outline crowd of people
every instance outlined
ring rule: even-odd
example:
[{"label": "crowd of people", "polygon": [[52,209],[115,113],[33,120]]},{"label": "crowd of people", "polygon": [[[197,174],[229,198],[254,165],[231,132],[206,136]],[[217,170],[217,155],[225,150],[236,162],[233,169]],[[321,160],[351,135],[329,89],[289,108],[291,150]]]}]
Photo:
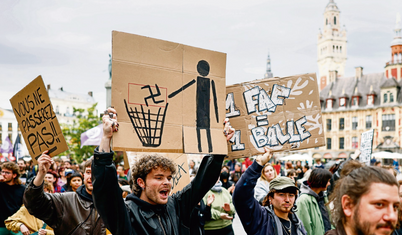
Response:
[{"label": "crowd of people", "polygon": [[[127,172],[122,165],[115,165],[113,161],[113,152],[110,146],[113,135],[119,128],[116,111],[110,107],[103,118],[103,137],[100,146],[95,149],[93,157],[80,165],[50,157],[45,150],[37,160],[38,165],[33,166],[20,159],[17,163],[7,162],[1,164],[0,185],[0,235],[7,234],[153,234],[231,235],[235,233],[232,224],[234,218],[238,216],[247,234],[302,235],[334,235],[389,234],[402,235],[400,224],[402,220],[401,208],[402,188],[396,178],[397,172],[393,166],[367,166],[356,160],[358,153],[346,160],[326,167],[319,160],[310,165],[299,161],[282,163],[273,159],[269,148],[264,148],[265,153],[255,157],[254,161],[248,158],[237,160],[226,160],[224,155],[206,155],[199,164],[191,160],[189,166],[192,182],[172,195],[172,179],[176,172],[175,163],[169,158],[156,154],[145,154],[136,161],[131,171]],[[223,133],[228,141],[233,137],[234,130],[226,120]]]}]

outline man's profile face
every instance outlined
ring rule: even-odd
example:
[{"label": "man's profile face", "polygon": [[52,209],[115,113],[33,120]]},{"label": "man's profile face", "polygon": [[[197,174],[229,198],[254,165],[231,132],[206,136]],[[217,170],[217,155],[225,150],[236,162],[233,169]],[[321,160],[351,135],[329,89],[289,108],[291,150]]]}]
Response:
[{"label": "man's profile face", "polygon": [[360,201],[355,207],[351,220],[354,221],[354,227],[357,234],[391,235],[396,226],[398,221],[398,210],[400,203],[398,188],[396,185],[392,186],[382,183],[372,183],[368,194],[361,196]]},{"label": "man's profile face", "polygon": [[86,191],[90,194],[92,195],[93,185],[92,186],[91,173],[91,168],[90,166],[85,168],[84,177],[84,184],[86,188]]},{"label": "man's profile face", "polygon": [[172,180],[172,175],[170,170],[164,170],[158,166],[150,172],[146,177],[145,181],[140,178],[137,181],[139,186],[143,188],[140,198],[145,201],[153,205],[162,204],[166,204],[168,201],[168,197],[170,193],[172,187],[171,178]]},{"label": "man's profile face", "polygon": [[307,171],[307,168],[303,167],[302,170],[304,173]]},{"label": "man's profile face", "polygon": [[273,199],[271,196],[270,199],[271,203],[274,209],[275,213],[279,212],[282,213],[289,213],[291,210],[294,204],[296,196],[296,194],[292,192],[276,192],[275,191]]}]

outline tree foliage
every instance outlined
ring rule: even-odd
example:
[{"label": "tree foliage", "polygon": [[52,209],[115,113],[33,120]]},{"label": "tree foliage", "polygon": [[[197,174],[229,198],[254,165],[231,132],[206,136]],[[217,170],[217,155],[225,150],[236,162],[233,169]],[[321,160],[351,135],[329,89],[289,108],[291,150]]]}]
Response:
[{"label": "tree foliage", "polygon": [[87,112],[83,109],[78,109],[73,107],[73,113],[78,118],[74,120],[72,124],[62,126],[62,130],[63,134],[66,139],[69,149],[63,154],[67,154],[78,163],[80,163],[84,160],[92,156],[96,146],[83,146],[81,149],[81,134],[90,129],[97,126],[101,123],[100,117],[96,115],[96,107],[97,103],[91,107],[86,110]]}]

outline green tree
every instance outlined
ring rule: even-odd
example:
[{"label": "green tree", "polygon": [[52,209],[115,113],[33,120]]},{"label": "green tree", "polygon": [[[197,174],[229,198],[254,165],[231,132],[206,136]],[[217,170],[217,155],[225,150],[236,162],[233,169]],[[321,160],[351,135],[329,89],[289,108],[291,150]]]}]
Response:
[{"label": "green tree", "polygon": [[95,114],[96,108],[97,103],[91,107],[87,109],[86,113],[84,109],[78,109],[73,107],[73,112],[75,116],[76,114],[77,119],[73,121],[73,124],[67,125],[62,125],[62,130],[63,134],[66,139],[69,149],[63,153],[68,155],[78,163],[80,163],[84,160],[92,156],[96,146],[83,146],[81,149],[81,134],[90,129],[97,126],[101,123],[101,118]]}]

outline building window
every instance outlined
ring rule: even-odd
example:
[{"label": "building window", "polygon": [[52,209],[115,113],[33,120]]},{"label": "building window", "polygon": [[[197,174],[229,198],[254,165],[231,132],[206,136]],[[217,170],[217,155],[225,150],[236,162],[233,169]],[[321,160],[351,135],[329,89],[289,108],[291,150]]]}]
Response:
[{"label": "building window", "polygon": [[12,143],[12,135],[13,134],[9,133],[8,136],[11,143]]},{"label": "building window", "polygon": [[382,131],[395,131],[395,114],[383,114],[382,117]]},{"label": "building window", "polygon": [[327,99],[327,107],[325,108],[330,109],[332,108],[332,104],[333,100],[331,99]]},{"label": "building window", "polygon": [[328,25],[328,19],[326,19],[326,25]]},{"label": "building window", "polygon": [[358,126],[358,118],[356,117],[352,117],[352,130],[356,130]]},{"label": "building window", "polygon": [[332,148],[331,139],[332,138],[327,138],[327,142],[326,145],[328,150],[330,150]]},{"label": "building window", "polygon": [[56,109],[55,111],[57,112],[55,112],[58,116],[59,114],[59,106],[57,104]]},{"label": "building window", "polygon": [[332,120],[331,119],[327,119],[327,131],[331,131],[332,127]]},{"label": "building window", "polygon": [[0,146],[2,143],[2,133],[0,133]]},{"label": "building window", "polygon": [[387,94],[384,94],[383,101],[383,103],[386,103],[387,101],[387,96],[388,98]]},{"label": "building window", "polygon": [[340,118],[339,121],[339,130],[344,130],[344,118]]},{"label": "building window", "polygon": [[353,107],[357,107],[359,105],[359,101],[358,103],[359,100],[358,97],[353,97],[352,100],[352,105]]},{"label": "building window", "polygon": [[0,123],[0,131],[2,131],[2,123]]},{"label": "building window", "polygon": [[12,123],[8,123],[8,131],[11,131],[12,133]]},{"label": "building window", "polygon": [[366,117],[366,129],[370,129],[372,126],[372,117],[373,116],[369,115],[367,116]]},{"label": "building window", "polygon": [[344,149],[344,137],[340,137],[342,138],[339,138],[339,149]]},{"label": "building window", "polygon": [[340,98],[339,107],[345,107],[346,105],[346,98]]},{"label": "building window", "polygon": [[374,96],[372,95],[368,95],[367,98],[367,105],[373,105],[374,103]]},{"label": "building window", "polygon": [[352,149],[358,149],[358,137],[352,137]]},{"label": "building window", "polygon": [[336,25],[336,17],[334,17],[334,25]]},{"label": "building window", "polygon": [[390,93],[389,96],[389,102],[394,102],[394,98],[393,93]]}]

